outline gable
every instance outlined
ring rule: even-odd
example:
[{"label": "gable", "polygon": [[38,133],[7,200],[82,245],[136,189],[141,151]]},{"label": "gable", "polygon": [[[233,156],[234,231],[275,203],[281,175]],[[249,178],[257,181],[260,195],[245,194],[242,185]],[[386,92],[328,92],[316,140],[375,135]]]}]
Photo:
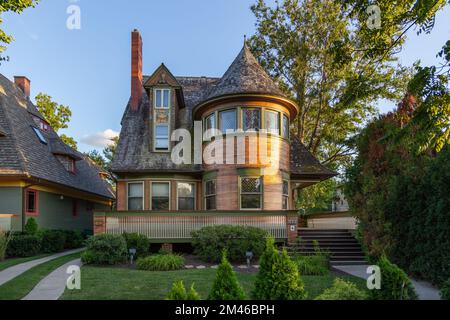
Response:
[{"label": "gable", "polygon": [[148,88],[156,86],[162,86],[181,87],[177,80],[168,69],[164,64],[161,64],[153,74],[148,78],[144,84],[144,88]]}]

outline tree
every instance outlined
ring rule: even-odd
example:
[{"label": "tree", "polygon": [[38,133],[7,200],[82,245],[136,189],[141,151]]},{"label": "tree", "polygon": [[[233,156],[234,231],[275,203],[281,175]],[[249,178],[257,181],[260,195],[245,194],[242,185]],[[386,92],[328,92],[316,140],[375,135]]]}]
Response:
[{"label": "tree", "polygon": [[259,262],[260,266],[258,274],[255,283],[255,287],[252,293],[254,299],[261,300],[269,300],[271,296],[271,292],[273,285],[272,274],[273,266],[278,255],[278,250],[275,248],[274,239],[270,237],[266,241],[266,246],[264,252],[261,257]]},{"label": "tree", "polygon": [[[38,2],[40,0],[10,0],[6,1],[1,1],[0,5],[0,24],[4,23],[3,22],[1,15],[6,12],[14,12],[18,14],[22,13],[26,9],[30,7],[34,7]],[[1,28],[0,31],[0,54],[6,49],[5,45],[10,43],[13,41],[13,37],[11,35],[7,35]]]},{"label": "tree", "polygon": [[[61,105],[56,102],[52,100],[52,97],[48,95],[43,93],[39,93],[36,97],[36,105],[39,111],[57,134],[59,130],[68,128],[68,124],[72,115],[71,110],[69,106]],[[77,143],[73,138],[63,134],[59,136],[63,142],[75,149],[77,149]]]},{"label": "tree", "polygon": [[119,137],[118,136],[111,139],[111,144],[110,144],[103,150],[103,154],[106,159],[106,161],[105,166],[107,170],[109,170],[111,166],[117,146],[119,139]]},{"label": "tree", "polygon": [[102,155],[96,150],[92,150],[86,153],[85,153],[92,161],[102,168],[105,169],[106,165],[106,162]]},{"label": "tree", "polygon": [[406,87],[407,73],[405,68],[394,66],[395,59],[393,54],[386,54],[377,66],[372,63],[363,50],[361,36],[353,25],[354,20],[346,12],[342,12],[340,2],[333,0],[292,0],[276,1],[276,7],[267,6],[264,0],[260,0],[251,8],[256,17],[256,33],[250,40],[250,46],[261,64],[272,77],[276,80],[287,95],[299,105],[300,112],[292,128],[299,138],[318,159],[333,169],[338,169],[349,165],[353,151],[346,142],[358,132],[365,119],[374,114],[376,101],[381,98],[398,100]]},{"label": "tree", "polygon": [[231,265],[228,261],[226,256],[226,252],[224,249],[222,256],[222,260],[216,272],[216,276],[210,293],[207,300],[245,300],[245,294],[237,279],[236,275],[233,270]]}]

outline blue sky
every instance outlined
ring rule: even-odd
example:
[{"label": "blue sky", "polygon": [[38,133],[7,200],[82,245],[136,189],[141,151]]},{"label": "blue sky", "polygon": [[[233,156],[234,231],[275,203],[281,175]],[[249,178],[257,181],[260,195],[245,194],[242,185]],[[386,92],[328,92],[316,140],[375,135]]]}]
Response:
[{"label": "blue sky", "polygon": [[[14,75],[26,75],[31,81],[31,96],[35,97],[40,92],[49,93],[57,102],[71,106],[73,113],[72,121],[64,132],[78,140],[81,152],[101,147],[102,137],[120,130],[120,121],[130,93],[130,33],[135,27],[141,31],[144,43],[143,64],[144,74],[150,74],[163,61],[175,75],[212,76],[221,76],[242,47],[244,34],[253,35],[255,19],[249,7],[256,0],[195,0],[189,1],[175,0],[155,1],[135,0],[131,1],[105,0],[42,0],[36,8],[26,10],[22,15],[8,14],[4,15],[3,29],[14,36],[15,40],[4,54],[9,56],[11,60],[0,65],[0,72],[12,80]],[[414,31],[409,33],[409,39],[404,49],[399,55],[402,64],[409,65],[420,59],[424,65],[436,63],[436,54],[450,37],[450,7],[438,14],[435,28],[431,35],[416,36]],[[81,8],[81,30],[69,30],[66,26],[67,8],[74,4]],[[393,109],[393,104],[381,103],[381,112]]]}]

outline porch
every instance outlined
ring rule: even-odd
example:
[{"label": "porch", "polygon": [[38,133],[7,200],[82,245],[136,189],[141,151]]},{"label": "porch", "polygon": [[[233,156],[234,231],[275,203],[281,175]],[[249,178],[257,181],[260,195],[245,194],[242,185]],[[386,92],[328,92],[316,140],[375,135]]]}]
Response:
[{"label": "porch", "polygon": [[250,226],[260,228],[266,231],[278,241],[284,241],[293,242],[297,236],[298,216],[298,212],[294,210],[289,211],[181,211],[139,211],[135,212],[125,211],[98,211],[94,213],[94,234],[98,234],[105,233],[110,234],[137,233],[145,235],[154,243],[189,243],[191,240],[191,233],[204,227],[216,225],[235,225]]}]

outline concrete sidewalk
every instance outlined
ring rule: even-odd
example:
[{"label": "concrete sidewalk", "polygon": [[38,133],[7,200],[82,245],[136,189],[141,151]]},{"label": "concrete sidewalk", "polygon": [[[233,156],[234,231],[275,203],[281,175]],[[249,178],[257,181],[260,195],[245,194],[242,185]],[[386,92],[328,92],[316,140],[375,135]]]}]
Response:
[{"label": "concrete sidewalk", "polygon": [[64,292],[66,286],[66,282],[69,276],[67,273],[67,268],[72,265],[81,266],[81,259],[77,259],[71,261],[60,267],[55,270],[38,283],[29,294],[21,300],[58,300],[59,298]]},{"label": "concrete sidewalk", "polygon": [[[412,283],[415,288],[416,292],[418,295],[420,300],[440,300],[440,294],[438,289],[434,287],[430,284],[424,281],[419,281],[411,279]],[[370,276],[366,272],[368,265],[348,265],[336,266],[336,265],[332,267],[339,271],[361,278],[367,280],[368,276]]]},{"label": "concrete sidewalk", "polygon": [[34,260],[13,266],[6,269],[0,272],[0,286],[9,281],[20,275],[30,269],[41,264],[55,259],[64,256],[84,250],[84,248],[80,248],[59,253],[42,258]]}]

